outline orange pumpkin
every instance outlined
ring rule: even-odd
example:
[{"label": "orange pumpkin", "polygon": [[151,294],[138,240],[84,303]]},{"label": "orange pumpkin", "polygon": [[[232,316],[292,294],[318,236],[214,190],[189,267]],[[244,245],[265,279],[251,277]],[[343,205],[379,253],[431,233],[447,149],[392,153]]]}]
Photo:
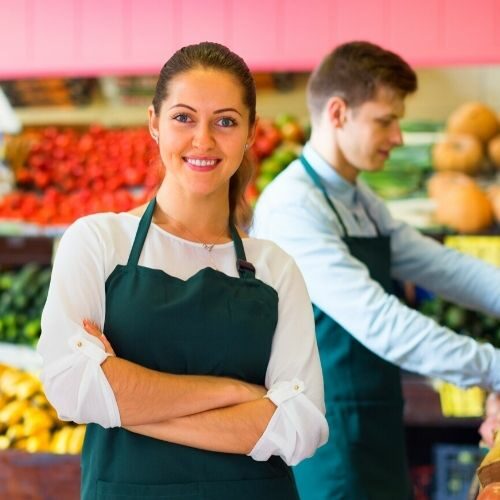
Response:
[{"label": "orange pumpkin", "polygon": [[497,222],[500,222],[500,185],[494,185],[496,186],[492,186],[488,191],[488,194],[493,207],[493,211]]},{"label": "orange pumpkin", "polygon": [[481,142],[485,143],[493,137],[497,133],[499,126],[498,120],[494,111],[487,106],[479,102],[469,102],[463,104],[450,115],[447,124],[447,131],[454,133],[460,133],[471,134],[478,138]]},{"label": "orange pumpkin", "polygon": [[461,233],[475,233],[486,229],[491,226],[494,221],[493,208],[487,196],[474,181],[461,177],[456,179],[449,185],[448,189],[442,189],[435,198],[436,206],[435,218],[437,222],[452,228]]},{"label": "orange pumpkin", "polygon": [[458,172],[446,171],[434,173],[427,183],[427,189],[429,197],[435,199],[447,191],[454,184],[460,184],[462,185],[467,182],[474,183],[472,179],[466,175]]},{"label": "orange pumpkin", "polygon": [[496,168],[500,170],[500,133],[493,138],[489,141],[488,146],[488,155],[491,161]]},{"label": "orange pumpkin", "polygon": [[433,147],[432,155],[434,168],[439,171],[450,171],[463,172],[469,174],[477,173],[481,167],[483,159],[483,150],[481,142],[475,136],[464,134],[448,134]]}]

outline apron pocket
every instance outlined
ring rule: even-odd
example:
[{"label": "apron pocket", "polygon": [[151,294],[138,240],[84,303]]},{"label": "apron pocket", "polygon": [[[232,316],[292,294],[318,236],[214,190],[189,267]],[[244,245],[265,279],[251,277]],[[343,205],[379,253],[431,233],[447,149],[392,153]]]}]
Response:
[{"label": "apron pocket", "polygon": [[299,500],[299,498],[293,477],[288,475],[279,477],[247,480],[218,481],[202,483],[202,488],[206,494],[203,498],[210,500],[235,499],[242,500]]},{"label": "apron pocket", "polygon": [[140,500],[144,499],[175,500],[184,500],[199,499],[203,497],[200,494],[200,487],[198,483],[155,485],[120,483],[107,482],[99,480],[97,483],[97,500],[120,500],[131,499]]}]

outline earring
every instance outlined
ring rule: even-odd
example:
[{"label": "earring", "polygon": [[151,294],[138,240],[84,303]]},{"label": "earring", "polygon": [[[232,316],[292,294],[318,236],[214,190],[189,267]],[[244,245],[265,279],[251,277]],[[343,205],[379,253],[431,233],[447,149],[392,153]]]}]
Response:
[{"label": "earring", "polygon": [[151,135],[151,136],[156,143],[158,144],[158,136],[157,134],[152,132]]},{"label": "earring", "polygon": [[244,148],[246,152],[248,149],[248,143],[246,143]]}]

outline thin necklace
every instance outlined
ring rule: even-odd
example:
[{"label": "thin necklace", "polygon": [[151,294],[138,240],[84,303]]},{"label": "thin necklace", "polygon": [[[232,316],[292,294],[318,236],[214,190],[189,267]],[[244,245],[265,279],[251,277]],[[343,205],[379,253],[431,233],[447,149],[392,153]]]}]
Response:
[{"label": "thin necklace", "polygon": [[[164,212],[165,216],[173,221],[180,227],[186,231],[194,240],[196,242],[202,245],[202,248],[207,251],[209,258],[210,263],[215,270],[219,270],[213,258],[212,251],[216,244],[221,240],[224,235],[226,235],[229,227],[229,225],[218,235],[213,243],[208,243],[204,242],[198,237],[184,224],[172,216]],[[156,221],[156,224],[165,224],[162,222]]]}]

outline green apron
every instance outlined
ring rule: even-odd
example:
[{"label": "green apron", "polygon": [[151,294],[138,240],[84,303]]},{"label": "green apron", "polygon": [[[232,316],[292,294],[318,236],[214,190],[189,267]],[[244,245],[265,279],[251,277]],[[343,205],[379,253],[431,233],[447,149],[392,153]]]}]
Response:
[{"label": "green apron", "polygon": [[[211,268],[203,268],[185,282],[162,271],[137,265],[151,222],[156,200],[153,198],[141,219],[127,265],[118,265],[106,281],[106,313],[104,331],[118,356],[154,370],[176,374],[225,376],[263,385],[278,317],[278,296],[275,290],[255,277],[255,269],[246,259],[242,242],[235,228],[231,224],[231,232],[236,252],[235,264],[240,277],[231,277]],[[121,428],[106,429],[96,424],[88,424],[82,455],[82,498],[90,500],[163,499],[173,500],[204,499],[211,500],[232,499],[298,499],[291,469],[275,455],[265,462],[258,462],[245,455],[212,452],[166,442],[136,434]]]},{"label": "green apron", "polygon": [[[314,305],[317,338],[324,378],[327,416],[330,431],[329,442],[319,449],[311,459],[306,460],[293,469],[301,500],[405,500],[412,498],[407,465],[403,419],[403,402],[399,367],[384,360],[366,348],[338,323]],[[364,263],[369,271],[371,278],[378,282],[387,292],[391,293],[390,263],[391,259],[390,238],[379,234],[375,237],[357,237],[349,236],[341,217],[326,192],[318,175],[302,156],[301,161],[306,171],[324,195],[327,202],[338,218],[344,234],[343,239],[353,257]]]}]

